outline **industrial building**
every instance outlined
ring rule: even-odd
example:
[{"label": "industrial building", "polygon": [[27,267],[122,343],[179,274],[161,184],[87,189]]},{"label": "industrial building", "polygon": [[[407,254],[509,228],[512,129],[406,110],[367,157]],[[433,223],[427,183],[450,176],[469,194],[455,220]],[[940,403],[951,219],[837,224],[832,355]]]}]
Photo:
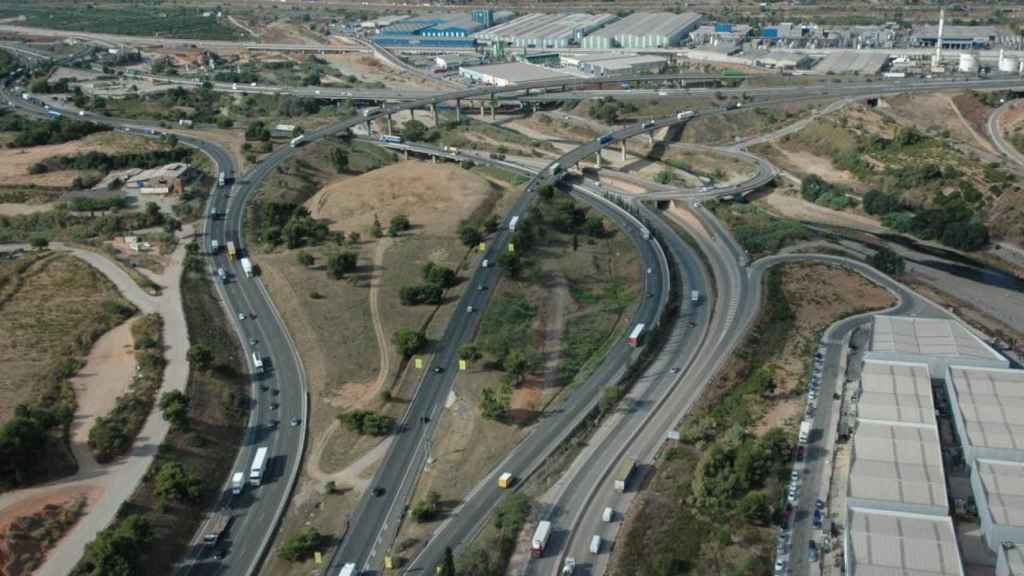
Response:
[{"label": "industrial building", "polygon": [[373,19],[365,20],[360,23],[360,28],[379,31],[402,20],[409,18],[409,15],[403,15],[389,15],[383,16]]},{"label": "industrial building", "polygon": [[739,43],[749,37],[752,29],[750,25],[719,22],[712,25],[702,25],[690,32],[689,37],[694,45],[709,44],[721,42]]},{"label": "industrial building", "polygon": [[[1000,36],[1000,31],[994,26],[975,26],[943,25],[942,30],[942,47],[952,49],[976,49],[989,48]],[[923,25],[914,27],[910,39],[911,45],[919,47],[935,47],[938,42],[940,26],[932,25]]]},{"label": "industrial building", "polygon": [[813,67],[815,71],[825,74],[845,74],[878,75],[889,61],[889,56],[883,53],[850,51],[848,52],[833,52],[827,55]]},{"label": "industrial building", "polygon": [[463,47],[473,47],[476,41],[470,36],[490,25],[511,17],[513,13],[506,11],[496,12],[484,10],[478,10],[471,13],[436,14],[413,18],[409,18],[383,28],[375,39],[378,44],[389,46]]},{"label": "industrial building", "polygon": [[1009,368],[1007,360],[960,323],[953,320],[875,315],[869,349],[865,352],[865,359],[889,361],[926,363],[931,374],[944,375],[948,366],[953,365],[999,368]]},{"label": "industrial building", "polygon": [[785,22],[774,25],[766,26],[761,29],[761,38],[765,41],[771,42],[780,41],[791,41],[800,40],[810,33],[810,29],[806,26],[793,24],[794,23]]},{"label": "industrial building", "polygon": [[857,410],[857,418],[861,421],[880,423],[899,423],[928,426],[936,426],[935,406],[928,365],[919,363],[881,362],[868,360],[863,363],[858,393]]},{"label": "industrial building", "polygon": [[993,552],[998,552],[1003,542],[1024,543],[1024,464],[991,460],[978,460],[973,463],[971,471],[971,485],[978,511],[978,515],[985,541]]},{"label": "industrial building", "polygon": [[442,70],[457,70],[463,66],[472,66],[479,65],[482,60],[480,56],[475,54],[446,54],[437,56],[434,59],[436,68]]},{"label": "industrial building", "polygon": [[814,63],[814,59],[806,54],[795,52],[791,52],[776,50],[756,50],[742,55],[752,62],[754,66],[776,69],[808,69]]},{"label": "industrial building", "polygon": [[566,75],[541,66],[524,63],[508,63],[473,67],[462,67],[459,71],[461,76],[475,82],[503,87],[523,82],[569,78]]},{"label": "industrial building", "polygon": [[667,60],[662,57],[650,55],[620,54],[616,55],[598,54],[563,56],[561,60],[562,65],[574,67],[579,71],[597,76],[604,76],[629,73],[659,73],[667,66]]},{"label": "industrial building", "polygon": [[929,516],[852,508],[847,512],[847,528],[844,535],[845,574],[852,576],[894,576],[898,575],[935,576],[963,576],[964,569],[951,517]]},{"label": "industrial building", "polygon": [[952,366],[947,369],[945,386],[952,405],[953,419],[965,458],[969,462],[977,458],[1024,462],[1024,371],[1004,369],[976,368],[961,366]]},{"label": "industrial building", "polygon": [[674,46],[687,37],[690,32],[696,29],[703,19],[701,15],[694,13],[675,14],[671,13],[649,13],[637,12],[617,21],[583,38],[582,47],[586,49],[598,49],[625,48],[629,49],[660,48]]},{"label": "industrial building", "polygon": [[502,42],[515,47],[538,48],[565,48],[572,44],[578,45],[586,35],[612,22],[617,21],[617,17],[611,14],[599,14],[593,15],[585,13],[555,14],[535,13],[528,14],[476,34],[476,40],[488,43]]}]

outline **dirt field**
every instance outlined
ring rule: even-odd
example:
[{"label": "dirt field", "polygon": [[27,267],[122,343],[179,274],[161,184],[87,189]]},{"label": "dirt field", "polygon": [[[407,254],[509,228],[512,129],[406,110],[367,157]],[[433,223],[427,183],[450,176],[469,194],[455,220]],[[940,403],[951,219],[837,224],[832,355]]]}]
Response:
[{"label": "dirt field", "polygon": [[369,54],[359,53],[348,53],[346,54],[327,54],[323,56],[324,60],[338,68],[341,73],[356,76],[360,81],[368,83],[379,82],[390,88],[402,88],[422,90],[441,89],[451,89],[442,82],[433,82],[389,65]]},{"label": "dirt field", "polygon": [[0,422],[8,420],[17,404],[34,401],[49,391],[44,383],[61,358],[87,355],[94,340],[106,331],[107,307],[113,304],[128,305],[109,281],[89,265],[70,255],[54,254],[40,258],[23,270],[18,270],[36,256],[24,256],[13,261],[0,261],[0,363],[4,368],[0,381]]},{"label": "dirt field", "polygon": [[[79,485],[58,494],[52,492],[28,499],[6,509],[0,517],[0,576],[28,576],[36,567],[40,566],[45,558],[46,553],[61,536],[69,531],[77,521],[100,496],[98,488]],[[33,528],[45,534],[46,538],[19,538],[13,541],[6,539],[13,523]]]},{"label": "dirt field", "polygon": [[785,187],[756,197],[755,204],[760,205],[781,216],[801,221],[818,222],[845,226],[873,231],[883,231],[884,229],[877,220],[857,211],[837,211],[806,201],[800,196],[799,191],[792,187]]},{"label": "dirt field", "polygon": [[54,156],[71,155],[93,151],[109,153],[137,152],[162,148],[163,144],[146,138],[113,132],[105,132],[90,135],[80,140],[56,145],[49,145],[26,148],[9,148],[0,149],[0,186],[19,186],[32,185],[44,188],[66,188],[70,186],[75,177],[81,175],[82,171],[64,170],[35,175],[29,173],[29,168],[34,164]]},{"label": "dirt field", "polygon": [[891,112],[895,117],[925,129],[931,129],[939,132],[948,131],[950,137],[974,145],[978,145],[978,139],[976,134],[969,125],[965,123],[958,108],[948,94],[941,93],[931,94],[902,95],[884,98],[883,102],[888,106],[889,110],[882,108],[882,112]]},{"label": "dirt field", "polygon": [[[831,323],[853,313],[890,306],[896,299],[887,291],[870,283],[859,275],[838,268],[817,264],[789,264],[780,269],[780,283],[766,295],[773,303],[773,311],[763,311],[759,323],[743,346],[744,353],[734,355],[713,381],[683,425],[685,431],[717,409],[734,417],[717,423],[727,428],[738,424],[755,437],[775,426],[783,426],[795,436],[795,423],[802,412],[810,361],[821,331]],[[688,564],[692,573],[766,573],[770,572],[775,529],[752,524],[738,515],[710,521],[695,510],[690,501],[694,491],[692,484],[708,445],[681,443],[662,452],[646,486],[628,511],[610,565],[612,575],[645,576],[660,573],[659,566]],[[763,367],[774,369],[777,388],[772,395],[749,393],[737,399],[744,408],[727,408],[738,404],[731,392],[743,386],[754,370]],[[769,480],[764,489],[781,496],[784,484]],[[769,313],[775,326],[763,326]],[[724,534],[718,538],[707,538],[708,534]],[[728,532],[720,532],[722,525],[728,525]],[[778,308],[780,301],[788,310]],[[743,420],[737,414],[749,415]]]}]

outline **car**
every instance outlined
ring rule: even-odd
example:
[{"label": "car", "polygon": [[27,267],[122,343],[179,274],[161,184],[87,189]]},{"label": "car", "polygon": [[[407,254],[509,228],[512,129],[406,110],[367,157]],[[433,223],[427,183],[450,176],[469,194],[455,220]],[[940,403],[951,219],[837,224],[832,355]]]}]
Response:
[{"label": "car", "polygon": [[301,423],[301,419],[296,417],[291,419],[290,424],[292,427],[296,427]]},{"label": "car", "polygon": [[822,499],[818,498],[817,500],[816,498],[815,506],[816,510],[823,510],[825,507],[825,503]]},{"label": "car", "polygon": [[374,497],[379,497],[383,496],[386,492],[386,491],[383,487],[377,486],[372,489],[372,493]]},{"label": "car", "polygon": [[799,488],[794,485],[790,487],[787,498],[790,503],[796,503],[799,497]]},{"label": "car", "polygon": [[659,91],[658,92],[658,96],[667,96],[668,94],[668,92],[663,90]]},{"label": "car", "polygon": [[279,421],[275,419],[272,419],[268,421],[267,427],[270,429],[275,429],[278,427]]},{"label": "car", "polygon": [[818,529],[822,528],[823,522],[823,516],[821,510],[815,510],[813,516],[812,523],[813,527]]},{"label": "car", "polygon": [[275,402],[273,402],[270,404],[270,408],[273,410],[275,410],[279,408],[279,403]]},{"label": "car", "polygon": [[801,478],[801,473],[797,470],[793,470],[791,473],[791,482],[795,484],[799,482]]},{"label": "car", "polygon": [[484,291],[486,290],[486,286],[483,284],[479,284],[477,288],[478,291]]},{"label": "car", "polygon": [[246,317],[245,313],[241,313],[241,311],[238,315],[238,319],[241,320],[245,320],[246,318]]},{"label": "car", "polygon": [[688,321],[688,326],[690,327],[694,327],[696,326],[696,322],[692,320]]},{"label": "car", "polygon": [[467,308],[467,312],[470,313],[474,312],[474,308],[472,305],[468,305]]},{"label": "car", "polygon": [[435,374],[439,374],[443,372],[444,370],[443,368],[439,366],[435,366],[433,369],[433,371]]},{"label": "car", "polygon": [[802,461],[804,459],[806,450],[804,446],[799,446],[797,450],[797,459],[798,461]]},{"label": "car", "polygon": [[647,274],[651,274],[653,273],[653,269],[649,267],[648,269],[647,267]]},{"label": "car", "polygon": [[818,558],[818,554],[817,547],[814,541],[809,541],[808,562],[817,562]]},{"label": "car", "polygon": [[251,82],[250,85],[250,87],[256,87],[257,85],[257,83],[255,82]]},{"label": "car", "polygon": [[678,374],[681,370],[681,368],[677,366],[671,369],[671,372],[674,374]]},{"label": "car", "polygon": [[258,340],[254,338],[250,338],[249,341],[250,346],[254,346],[258,344]]},{"label": "car", "polygon": [[316,95],[320,95],[321,93],[321,91],[317,89],[317,90],[314,91]]},{"label": "car", "polygon": [[778,558],[775,563],[774,567],[775,573],[780,575],[785,573],[785,560],[781,558]]},{"label": "car", "polygon": [[238,88],[238,87],[237,83],[233,83],[232,86],[232,90],[237,90]]}]

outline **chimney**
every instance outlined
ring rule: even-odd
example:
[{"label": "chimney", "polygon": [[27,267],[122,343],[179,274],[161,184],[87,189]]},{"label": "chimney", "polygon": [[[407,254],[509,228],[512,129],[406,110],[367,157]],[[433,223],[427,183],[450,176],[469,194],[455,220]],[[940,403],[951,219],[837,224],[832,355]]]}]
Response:
[{"label": "chimney", "polygon": [[936,48],[936,54],[935,58],[937,63],[941,63],[941,56],[943,40],[944,18],[944,8],[940,8],[940,16],[937,39]]}]

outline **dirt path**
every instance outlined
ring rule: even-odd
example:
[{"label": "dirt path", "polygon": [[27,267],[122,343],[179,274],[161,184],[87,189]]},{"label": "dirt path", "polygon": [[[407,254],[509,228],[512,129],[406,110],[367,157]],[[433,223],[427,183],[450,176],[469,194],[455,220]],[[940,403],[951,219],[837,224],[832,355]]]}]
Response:
[{"label": "dirt path", "polygon": [[543,334],[542,359],[544,367],[544,388],[551,388],[557,385],[559,374],[559,362],[561,358],[561,342],[566,322],[566,311],[569,296],[568,284],[564,275],[558,272],[553,272],[546,278],[545,287],[549,294],[549,298],[545,307],[547,311],[544,321]]},{"label": "dirt path", "polygon": [[[349,408],[360,406],[376,396],[383,389],[391,369],[391,360],[390,347],[382,321],[380,309],[380,287],[383,270],[384,255],[391,242],[391,238],[382,238],[377,241],[374,251],[373,266],[379,275],[370,284],[369,297],[372,320],[380,354],[380,369],[375,379],[368,382],[346,384],[342,389],[346,392],[339,397],[340,403]],[[382,442],[343,470],[333,473],[325,473],[321,467],[322,456],[332,435],[339,429],[340,422],[335,418],[329,427],[318,436],[310,458],[306,460],[305,471],[307,476],[318,482],[333,481],[340,485],[346,485],[364,489],[367,481],[360,478],[363,470],[371,464],[382,458],[390,442],[390,438]]]},{"label": "dirt path", "polygon": [[943,96],[956,116],[963,124],[970,133],[981,148],[992,153],[998,153],[993,147],[992,143],[987,140],[983,135],[979,134],[972,124],[964,117],[961,111],[952,98],[944,94]]},{"label": "dirt path", "polygon": [[229,15],[227,18],[230,23],[240,29],[244,31],[254,38],[254,39],[260,37],[257,33],[243,24],[233,16]]},{"label": "dirt path", "polygon": [[[49,552],[45,561],[36,572],[35,576],[63,576],[70,573],[83,554],[86,544],[95,539],[96,534],[112,522],[122,504],[130,497],[144,477],[169,429],[169,425],[158,410],[152,410],[128,455],[106,465],[89,470],[82,468],[74,476],[43,485],[10,492],[0,495],[0,524],[11,514],[24,514],[19,505],[52,494],[66,494],[83,490],[93,494],[86,512],[73,529]],[[163,289],[160,296],[152,296],[134,282],[125,270],[105,256],[95,252],[53,244],[52,249],[67,251],[87,262],[109,278],[125,297],[138,307],[143,314],[158,313],[163,317],[166,366],[157,396],[172,390],[185,391],[188,375],[187,351],[189,347],[187,327],[181,301],[180,281],[187,242],[180,241],[161,274],[151,276]],[[186,226],[178,235],[181,241],[193,236],[192,226]]]}]

